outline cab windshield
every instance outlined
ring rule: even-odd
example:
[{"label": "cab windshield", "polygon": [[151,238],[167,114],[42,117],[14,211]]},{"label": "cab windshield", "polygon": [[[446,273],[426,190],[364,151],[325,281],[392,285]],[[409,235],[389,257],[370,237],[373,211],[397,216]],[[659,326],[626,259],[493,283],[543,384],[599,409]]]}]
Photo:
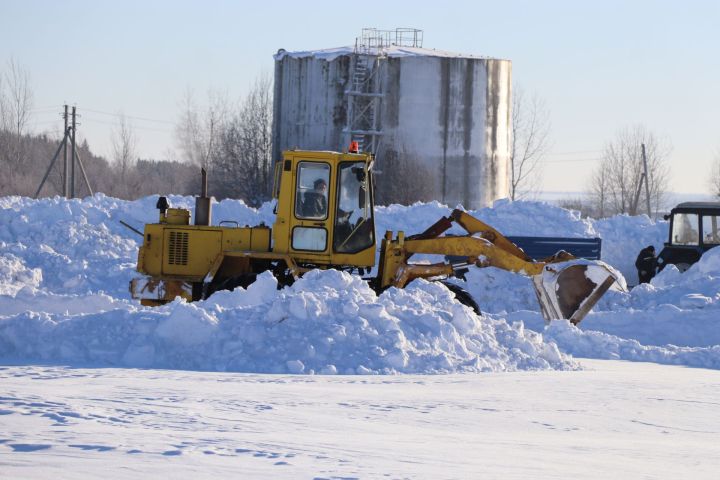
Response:
[{"label": "cab windshield", "polygon": [[339,182],[336,219],[334,227],[333,246],[335,252],[344,253],[355,253],[374,245],[374,225],[373,216],[371,179],[364,162],[344,162],[339,165],[338,178]]},{"label": "cab windshield", "polygon": [[698,215],[693,213],[677,213],[673,215],[672,228],[672,232],[671,236],[673,245],[699,245]]}]

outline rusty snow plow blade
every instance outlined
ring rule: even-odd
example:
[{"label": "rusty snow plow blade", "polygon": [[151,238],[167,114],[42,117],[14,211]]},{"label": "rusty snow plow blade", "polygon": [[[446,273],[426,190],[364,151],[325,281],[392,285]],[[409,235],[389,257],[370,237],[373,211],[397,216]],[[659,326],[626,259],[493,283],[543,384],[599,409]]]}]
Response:
[{"label": "rusty snow plow blade", "polygon": [[544,317],[547,322],[556,319],[566,319],[576,325],[581,321],[605,293],[615,284],[615,288],[623,291],[627,290],[624,279],[621,274],[602,262],[596,262],[584,260],[577,260],[567,262],[548,264],[543,268],[543,272],[532,277],[535,290]]}]

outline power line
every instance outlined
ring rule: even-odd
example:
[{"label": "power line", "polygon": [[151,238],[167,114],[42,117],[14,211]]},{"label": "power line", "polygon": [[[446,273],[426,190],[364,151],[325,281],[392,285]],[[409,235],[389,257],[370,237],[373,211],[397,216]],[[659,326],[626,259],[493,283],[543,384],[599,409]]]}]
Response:
[{"label": "power line", "polygon": [[[158,123],[175,126],[176,122],[166,120],[154,119],[142,116],[128,115],[121,114],[92,109],[83,108],[83,111],[119,118],[124,118],[148,122]],[[49,106],[47,107],[41,107],[31,110],[31,112],[43,115],[56,114],[53,112],[47,110],[55,110],[63,106]],[[134,128],[151,131],[156,131],[161,132],[172,133],[172,131],[170,130],[133,125]],[[84,118],[94,123],[98,123],[110,125],[115,125],[114,123],[103,121],[102,120],[85,117]],[[49,122],[36,122],[36,124],[49,123],[53,123],[48,121]]]},{"label": "power line", "polygon": [[44,112],[51,111],[54,113],[58,110],[57,109],[62,107],[63,106],[59,106],[55,105],[57,106],[50,106],[40,107],[29,110],[30,113],[40,113]]},{"label": "power line", "polygon": [[584,151],[579,151],[557,152],[551,152],[548,154],[552,156],[559,155],[570,155],[591,154],[595,154],[602,153],[601,151],[597,150],[586,150]]},{"label": "power line", "polygon": [[123,117],[131,119],[152,122],[168,124],[175,125],[175,122],[164,120],[153,119],[145,117],[127,115],[96,110],[85,108],[82,109],[85,111],[105,115],[111,116],[119,118]]},{"label": "power line", "polygon": [[600,161],[604,159],[602,157],[598,157],[596,158],[572,159],[554,160],[543,160],[543,163],[562,163],[581,162],[596,161]]},{"label": "power line", "polygon": [[[82,120],[92,123],[113,126],[117,126],[117,124],[111,121],[90,117],[84,115]],[[145,126],[132,125],[133,130],[134,129],[170,133],[172,133],[172,130]],[[42,120],[33,122],[34,125],[40,125],[55,124],[61,122],[61,120]],[[83,111],[87,111],[104,115],[112,116],[117,118],[122,117],[122,115],[112,114],[83,108]],[[142,119],[146,121],[154,121],[160,123],[165,123],[175,125],[173,122],[168,122],[157,120],[144,119],[143,117],[127,116],[125,118]],[[56,113],[47,111],[48,112],[40,112],[36,115],[41,116],[51,115],[55,117]],[[62,117],[62,112],[59,117]]]},{"label": "power line", "polygon": [[[116,126],[118,125],[112,122],[103,120],[95,119],[91,117],[83,116],[83,120],[87,122],[106,125],[112,126]],[[134,125],[130,128],[144,130],[161,132],[172,133],[172,130],[162,129],[150,127],[138,126]]]},{"label": "power line", "polygon": [[59,122],[56,120],[47,120],[49,121],[34,122],[35,125],[54,124],[56,124]]}]

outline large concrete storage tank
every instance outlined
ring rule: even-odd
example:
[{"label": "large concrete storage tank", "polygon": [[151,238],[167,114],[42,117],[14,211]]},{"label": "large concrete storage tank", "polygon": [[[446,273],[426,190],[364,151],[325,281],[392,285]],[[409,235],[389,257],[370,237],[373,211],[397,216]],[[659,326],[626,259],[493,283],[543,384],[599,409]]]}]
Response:
[{"label": "large concrete storage tank", "polygon": [[352,139],[360,143],[362,149],[375,152],[380,171],[392,171],[392,162],[404,160],[410,164],[403,173],[412,172],[419,188],[416,199],[435,199],[452,206],[459,204],[472,209],[490,206],[494,200],[509,196],[511,121],[511,61],[438,51],[385,40],[374,42],[366,36],[353,47],[304,52],[288,52],[281,49],[275,56],[274,119],[273,132],[274,158],[278,159],[282,150],[296,147],[304,149],[344,150]]}]

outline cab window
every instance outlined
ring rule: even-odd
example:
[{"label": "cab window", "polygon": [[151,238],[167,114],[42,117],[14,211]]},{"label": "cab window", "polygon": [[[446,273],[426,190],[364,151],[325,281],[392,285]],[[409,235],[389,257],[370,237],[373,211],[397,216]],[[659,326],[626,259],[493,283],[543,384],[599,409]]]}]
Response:
[{"label": "cab window", "polygon": [[328,208],[327,194],[330,174],[330,166],[327,164],[311,162],[300,162],[298,169],[296,192],[295,214],[297,218],[304,219],[319,220],[323,220],[327,218]]},{"label": "cab window", "polygon": [[298,226],[293,229],[292,236],[292,247],[294,250],[319,251],[325,251],[327,247],[327,231],[325,228],[309,227],[304,227]]},{"label": "cab window", "polygon": [[373,217],[371,180],[363,162],[342,162],[339,167],[338,175],[337,210],[335,220],[333,239],[333,248],[335,252],[344,253],[355,253],[372,246],[374,242],[374,226]]},{"label": "cab window", "polygon": [[702,215],[702,227],[703,243],[707,245],[715,245],[720,244],[720,234],[719,225],[720,216],[716,215]]},{"label": "cab window", "polygon": [[672,230],[672,243],[678,245],[699,245],[698,214],[688,213],[677,213],[673,215]]}]

